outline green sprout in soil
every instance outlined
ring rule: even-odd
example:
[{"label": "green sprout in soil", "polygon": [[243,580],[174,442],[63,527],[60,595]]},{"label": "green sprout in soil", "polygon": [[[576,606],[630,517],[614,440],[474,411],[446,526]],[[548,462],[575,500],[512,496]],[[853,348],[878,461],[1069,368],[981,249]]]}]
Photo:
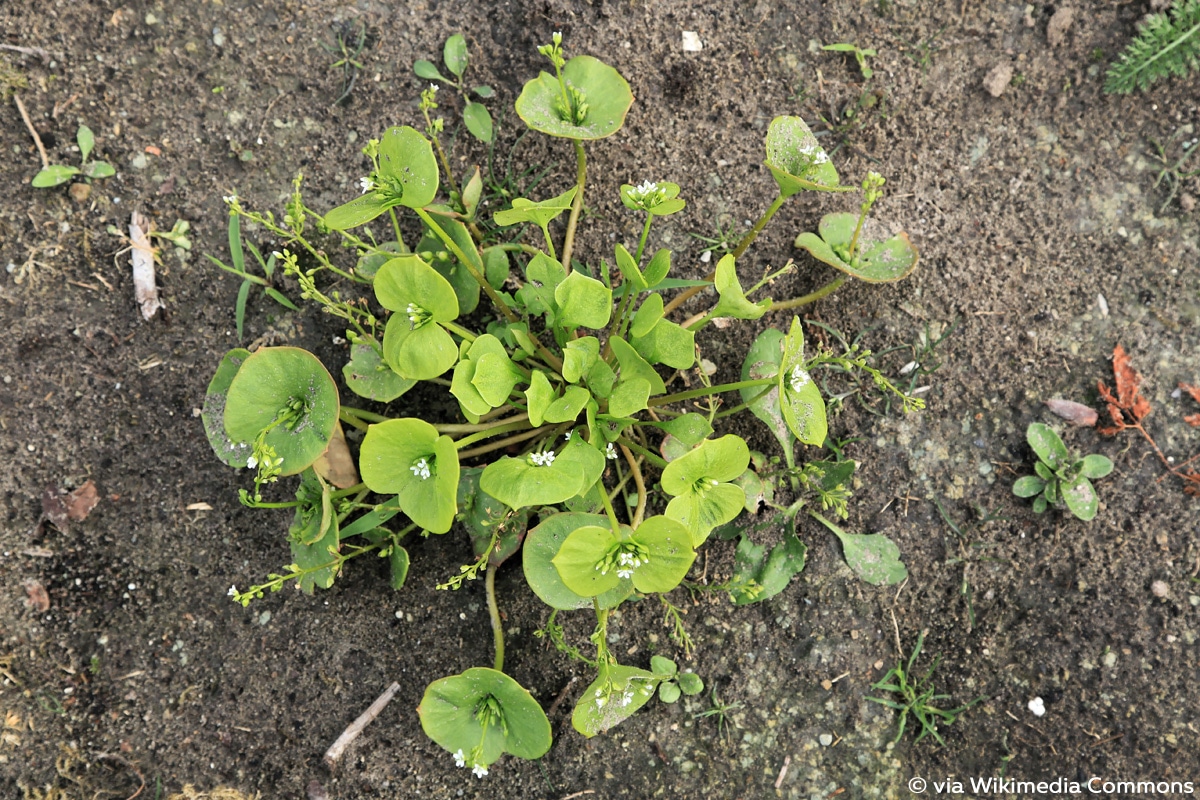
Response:
[{"label": "green sprout in soil", "polygon": [[921,728],[914,743],[919,742],[928,735],[932,735],[941,745],[946,746],[938,730],[938,724],[950,725],[964,712],[984,698],[977,698],[966,704],[952,709],[943,709],[934,704],[951,697],[944,694],[938,694],[932,682],[932,677],[940,662],[940,655],[923,675],[915,673],[914,666],[923,649],[924,637],[924,631],[919,636],[907,662],[902,659],[878,682],[872,685],[872,689],[891,693],[889,697],[869,697],[865,699],[899,711],[897,735],[893,742],[899,742],[906,731],[910,715]]},{"label": "green sprout in soil", "polygon": [[[237,337],[240,342],[243,336],[246,307],[251,288],[256,285],[262,288],[266,295],[288,309],[300,310],[291,300],[271,285],[278,258],[274,252],[265,258],[260,250],[252,242],[246,241],[245,245],[258,263],[265,277],[261,277],[247,271],[240,226],[240,217],[235,213],[229,217],[228,236],[232,266],[227,265],[210,254],[204,255],[218,267],[237,276],[242,279],[235,304],[235,320]],[[185,221],[178,221],[170,234],[161,234],[178,246],[182,246],[180,237],[186,234],[187,227],[180,230],[180,223],[187,226]],[[191,249],[189,241],[184,249]]]},{"label": "green sprout in soil", "polygon": [[479,85],[468,88],[463,77],[469,63],[469,58],[465,37],[456,33],[447,39],[443,48],[443,63],[454,78],[445,77],[432,62],[423,59],[414,62],[414,71],[417,76],[430,81],[437,81],[456,90],[463,101],[463,121],[471,135],[482,142],[489,143],[493,141],[493,121],[486,107],[472,98],[472,94],[481,99],[495,98],[495,90],[489,85]]},{"label": "green sprout in soil", "polygon": [[1144,90],[1161,78],[1171,76],[1182,77],[1200,67],[1200,0],[1175,0],[1168,12],[1150,15],[1139,27],[1137,35],[1109,70],[1104,88],[1109,93],[1128,94],[1136,89]]},{"label": "green sprout in soil", "polygon": [[858,65],[864,80],[869,80],[873,77],[874,71],[868,66],[867,58],[877,56],[877,50],[870,48],[863,48],[851,43],[837,43],[823,46],[821,50],[852,53]]},{"label": "green sprout in soil", "polygon": [[360,21],[346,21],[333,24],[333,43],[319,42],[321,47],[335,57],[335,61],[330,65],[330,69],[340,69],[342,74],[342,85],[340,93],[333,105],[340,105],[348,100],[364,67],[359,59],[367,43],[367,27]]},{"label": "green sprout in soil", "polygon": [[[702,282],[673,276],[671,250],[653,247],[653,223],[686,207],[679,185],[660,179],[619,186],[621,203],[642,222],[640,236],[605,253],[575,251],[588,175],[586,144],[618,132],[632,103],[632,90],[616,69],[590,56],[567,57],[559,34],[539,50],[553,66],[525,85],[514,108],[528,128],[568,142],[576,158],[576,182],[555,196],[515,197],[480,220],[483,181],[478,167],[454,184],[432,88],[420,94],[425,131],[397,124],[361,151],[369,163],[356,198],[322,214],[306,205],[298,177],[282,218],[253,210],[229,196],[231,267],[221,266],[268,293],[273,272],[297,283],[301,298],[344,323],[351,356],[341,371],[345,386],[371,407],[344,405],[339,384],[317,355],[296,347],[235,348],[224,356],[210,384],[201,417],[214,452],[227,466],[249,470],[253,486],[239,492],[247,507],[291,510],[291,563],[259,584],[229,594],[244,606],[291,583],[306,592],[329,588],[351,561],[368,555],[387,560],[392,588],[402,589],[410,575],[409,548],[456,529],[469,549],[457,573],[437,579],[438,588],[453,590],[482,577],[493,634],[493,661],[429,684],[419,709],[422,728],[462,766],[481,778],[503,754],[536,760],[551,747],[551,724],[533,696],[504,672],[505,640],[495,588],[497,569],[518,556],[527,586],[552,610],[540,634],[596,674],[571,715],[575,730],[591,738],[630,717],[657,693],[666,703],[703,690],[703,681],[660,655],[644,666],[621,664],[608,645],[609,617],[624,603],[658,595],[685,657],[694,646],[668,593],[705,586],[685,580],[706,542],[737,538],[734,575],[720,587],[737,605],[759,602],[783,591],[806,562],[796,523],[800,510],[837,536],[850,569],[872,585],[896,584],[907,576],[896,545],[884,536],[847,533],[819,512],[846,520],[856,462],[797,457],[798,443],[820,449],[829,438],[826,400],[815,377],[820,369],[862,374],[910,410],[923,407],[870,365],[868,351],[808,347],[797,317],[762,331],[744,356],[739,380],[714,384],[703,366],[696,334],[717,318],[756,321],[770,312],[795,309],[828,295],[850,276],[870,283],[900,280],[916,266],[917,252],[904,235],[879,235],[867,220],[885,181],[870,172],[857,213],[829,214],[798,243],[841,274],[816,293],[779,301],[759,296],[784,269],[751,268],[746,252],[773,216],[798,192],[852,192],[801,118],[779,116],[768,128],[765,154],[779,193],[749,231]],[[716,433],[727,417],[747,411],[767,425],[783,453],[768,457],[733,433]],[[246,272],[240,233],[242,221],[277,240],[277,254],[266,260],[251,246],[267,278]],[[556,615],[580,611],[594,615],[591,636],[573,643]],[[467,54],[461,37],[450,37],[443,56],[460,89]],[[705,291],[703,310],[686,319],[671,318],[681,304]],[[765,525],[783,528],[784,540],[770,549],[754,541]],[[435,391],[458,408],[451,420],[431,412],[445,404],[426,400]],[[278,483],[299,475],[293,500],[279,495]],[[358,258],[353,265],[334,263],[339,244]],[[419,405],[404,396],[420,383],[424,393]]]},{"label": "green sprout in soil", "polygon": [[729,734],[733,726],[739,727],[731,717],[731,713],[744,707],[742,703],[724,703],[719,699],[715,686],[711,693],[711,707],[704,711],[693,715],[693,719],[714,719],[717,726],[718,737],[725,739],[728,743]]},{"label": "green sprout in soil", "polygon": [[106,161],[89,161],[95,145],[94,133],[85,124],[78,127],[76,139],[80,153],[80,167],[57,164],[50,164],[40,171],[32,180],[32,186],[36,188],[48,188],[58,186],[68,182],[75,176],[82,176],[85,181],[110,177],[115,175],[115,169]]},{"label": "green sprout in soil", "polygon": [[1027,427],[1026,439],[1038,458],[1035,468],[1036,475],[1020,477],[1014,484],[1012,490],[1017,497],[1034,498],[1033,509],[1035,513],[1042,513],[1051,507],[1065,507],[1080,520],[1091,521],[1097,514],[1099,501],[1091,480],[1107,476],[1113,470],[1113,462],[1106,457],[1094,454],[1078,458],[1069,453],[1058,433],[1045,424],[1034,422]]},{"label": "green sprout in soil", "polygon": [[1156,150],[1155,158],[1162,164],[1154,184],[1155,189],[1165,182],[1168,188],[1168,193],[1158,212],[1163,214],[1187,180],[1200,175],[1200,166],[1187,170],[1188,163],[1196,153],[1200,151],[1200,137],[1181,142],[1181,154],[1174,158],[1168,155],[1168,150],[1177,139],[1189,128],[1181,127],[1172,134],[1164,145],[1151,138],[1151,142]]}]

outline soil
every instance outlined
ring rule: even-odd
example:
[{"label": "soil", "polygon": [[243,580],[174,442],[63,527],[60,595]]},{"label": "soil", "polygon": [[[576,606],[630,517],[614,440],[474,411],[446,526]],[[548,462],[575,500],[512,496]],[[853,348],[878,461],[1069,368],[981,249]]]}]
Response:
[{"label": "soil", "polygon": [[[86,122],[117,176],[94,183],[87,201],[29,185],[40,159],[13,103],[4,104],[0,164],[0,311],[7,334],[0,339],[0,637],[0,796],[153,798],[223,787],[262,797],[901,797],[912,779],[1200,780],[1199,508],[1140,439],[1068,428],[1042,406],[1055,396],[1093,404],[1117,342],[1129,350],[1154,409],[1146,425],[1177,462],[1200,452],[1200,434],[1181,419],[1198,409],[1175,385],[1200,381],[1197,178],[1169,200],[1155,142],[1175,161],[1200,128],[1196,75],[1127,98],[1102,94],[1103,71],[1149,9],[1146,1],[1085,3],[1053,48],[1046,27],[1059,4],[896,0],[715,4],[539,0],[532,3],[192,2],[9,0],[0,7],[3,44],[43,48],[49,57],[0,51],[31,83],[21,95],[52,161],[72,163],[75,127]],[[638,98],[622,132],[589,148],[588,216],[577,253],[595,262],[641,227],[615,197],[620,182],[676,180],[689,207],[655,227],[654,242],[673,248],[681,275],[702,275],[700,234],[748,226],[774,196],[761,139],[775,114],[800,114],[812,124],[848,182],[874,168],[889,179],[877,218],[908,233],[923,253],[919,270],[896,285],[850,284],[803,312],[810,341],[858,337],[892,379],[925,390],[926,410],[905,416],[865,389],[846,397],[830,428],[862,466],[846,529],[887,535],[899,546],[911,577],[902,587],[875,588],[854,578],[829,534],[806,523],[809,566],[782,595],[738,609],[720,595],[679,596],[698,649],[684,662],[652,602],[627,606],[614,623],[614,649],[629,664],[666,652],[698,672],[730,711],[705,717],[711,695],[650,706],[606,735],[586,740],[570,729],[569,710],[590,677],[533,635],[548,615],[510,564],[497,581],[508,628],[508,671],[555,712],[556,745],[539,763],[505,758],[480,782],[424,737],[414,711],[429,680],[492,662],[483,586],[434,590],[470,556],[461,533],[415,543],[409,585],[393,593],[383,563],[353,563],[331,591],[272,594],[245,610],[225,596],[287,563],[287,512],[248,511],[236,499],[247,479],[214,459],[195,413],[220,356],[236,343],[233,307],[238,284],[200,255],[226,256],[224,194],[279,214],[295,172],[304,172],[308,204],[327,209],[355,195],[363,144],[389,124],[418,124],[414,59],[437,59],[445,37],[461,30],[470,40],[471,81],[495,86],[496,162],[550,166],[537,198],[563,191],[574,177],[569,147],[520,130],[511,103],[542,64],[535,47],[562,29],[570,52],[597,54],[623,71]],[[1009,487],[1033,467],[1023,430],[1034,420],[1056,423],[1072,449],[1109,455],[1117,470],[1097,483],[1103,508],[1091,524],[1054,511],[1038,516]],[[980,701],[934,739],[896,738],[896,712],[868,700],[876,681],[926,632],[919,671],[941,656],[933,681],[948,706]],[[167,311],[147,324],[137,312],[120,230],[138,208],[168,230],[177,218],[192,223],[192,251],[165,251],[158,276]],[[795,258],[800,268],[771,288],[777,298],[809,293],[830,277],[790,245],[795,234],[856,199],[796,197],[751,251],[754,271]],[[249,305],[246,337],[310,347],[336,370],[349,356],[332,321],[310,311],[292,315],[257,293]],[[764,326],[789,323],[782,313],[698,338],[721,379],[735,379],[745,347]],[[74,488],[92,479],[101,499],[88,519],[57,526],[40,521],[46,487]],[[319,43],[360,22],[370,33],[355,86],[341,106],[342,73]],[[401,690],[332,772],[320,760],[327,746],[393,680]],[[835,41],[875,48],[868,81],[852,57],[818,49]],[[488,152],[462,134],[451,150],[457,165],[487,164]],[[749,417],[726,428],[773,453],[765,428]],[[984,76],[1005,61],[1015,76],[998,98],[983,87]],[[709,578],[729,573],[730,545],[709,544]],[[43,584],[50,609],[30,607],[25,582]],[[576,614],[567,633],[583,644],[591,622]],[[681,32],[697,31],[704,50],[683,53]],[[831,375],[831,392],[855,389]]]}]

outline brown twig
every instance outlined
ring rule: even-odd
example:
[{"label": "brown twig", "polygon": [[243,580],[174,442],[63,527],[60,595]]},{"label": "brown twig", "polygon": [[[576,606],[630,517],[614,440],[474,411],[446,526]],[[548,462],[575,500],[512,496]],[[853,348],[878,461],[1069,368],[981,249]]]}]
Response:
[{"label": "brown twig", "polygon": [[2,43],[0,43],[0,49],[12,51],[27,55],[35,55],[41,58],[45,62],[50,62],[52,54],[41,48],[20,46]]},{"label": "brown twig", "polygon": [[38,149],[44,169],[49,168],[49,163],[46,151],[39,135],[33,125],[19,94],[14,93],[13,98],[20,114]]},{"label": "brown twig", "polygon": [[560,692],[550,707],[547,713],[547,718],[552,717],[557,709],[562,703],[566,697],[569,690],[578,681],[578,676],[573,676]]},{"label": "brown twig", "polygon": [[136,765],[118,755],[105,753],[101,753],[96,756],[97,760],[110,760],[122,765],[134,772],[140,780],[140,787],[126,800],[134,800],[144,791],[146,784],[145,777]]},{"label": "brown twig", "polygon": [[399,690],[400,686],[398,682],[394,682],[337,738],[324,755],[324,760],[330,769],[334,768],[346,748],[383,710]]},{"label": "brown twig", "polygon": [[774,788],[778,791],[780,789],[788,771],[791,761],[790,755],[786,756],[777,778],[774,784]]}]

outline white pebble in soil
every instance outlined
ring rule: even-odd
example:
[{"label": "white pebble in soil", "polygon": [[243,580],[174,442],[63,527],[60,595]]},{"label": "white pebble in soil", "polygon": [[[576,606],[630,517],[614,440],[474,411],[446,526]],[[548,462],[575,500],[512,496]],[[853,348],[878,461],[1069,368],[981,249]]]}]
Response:
[{"label": "white pebble in soil", "polygon": [[1039,695],[1028,702],[1027,706],[1031,713],[1040,718],[1045,715],[1046,711],[1043,699]]}]

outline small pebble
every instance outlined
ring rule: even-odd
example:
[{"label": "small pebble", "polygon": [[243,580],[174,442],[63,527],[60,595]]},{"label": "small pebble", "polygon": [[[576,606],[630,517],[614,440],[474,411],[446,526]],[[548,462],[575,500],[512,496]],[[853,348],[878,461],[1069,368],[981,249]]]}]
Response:
[{"label": "small pebble", "polygon": [[697,32],[693,31],[682,31],[682,48],[684,52],[699,52],[703,50],[703,45]]},{"label": "small pebble", "polygon": [[1046,713],[1044,702],[1042,698],[1038,696],[1029,701],[1027,705],[1031,713],[1040,718]]},{"label": "small pebble", "polygon": [[994,66],[983,79],[983,86],[994,98],[1002,96],[1012,80],[1014,73],[1013,67],[1010,62],[1005,61]]},{"label": "small pebble", "polygon": [[832,735],[826,733],[819,736],[819,741],[821,745],[827,747],[832,745],[833,739]]},{"label": "small pebble", "polygon": [[1169,587],[1167,583],[1161,580],[1156,580],[1152,582],[1151,587],[1152,594],[1156,597],[1161,598],[1167,597],[1169,593]]}]

